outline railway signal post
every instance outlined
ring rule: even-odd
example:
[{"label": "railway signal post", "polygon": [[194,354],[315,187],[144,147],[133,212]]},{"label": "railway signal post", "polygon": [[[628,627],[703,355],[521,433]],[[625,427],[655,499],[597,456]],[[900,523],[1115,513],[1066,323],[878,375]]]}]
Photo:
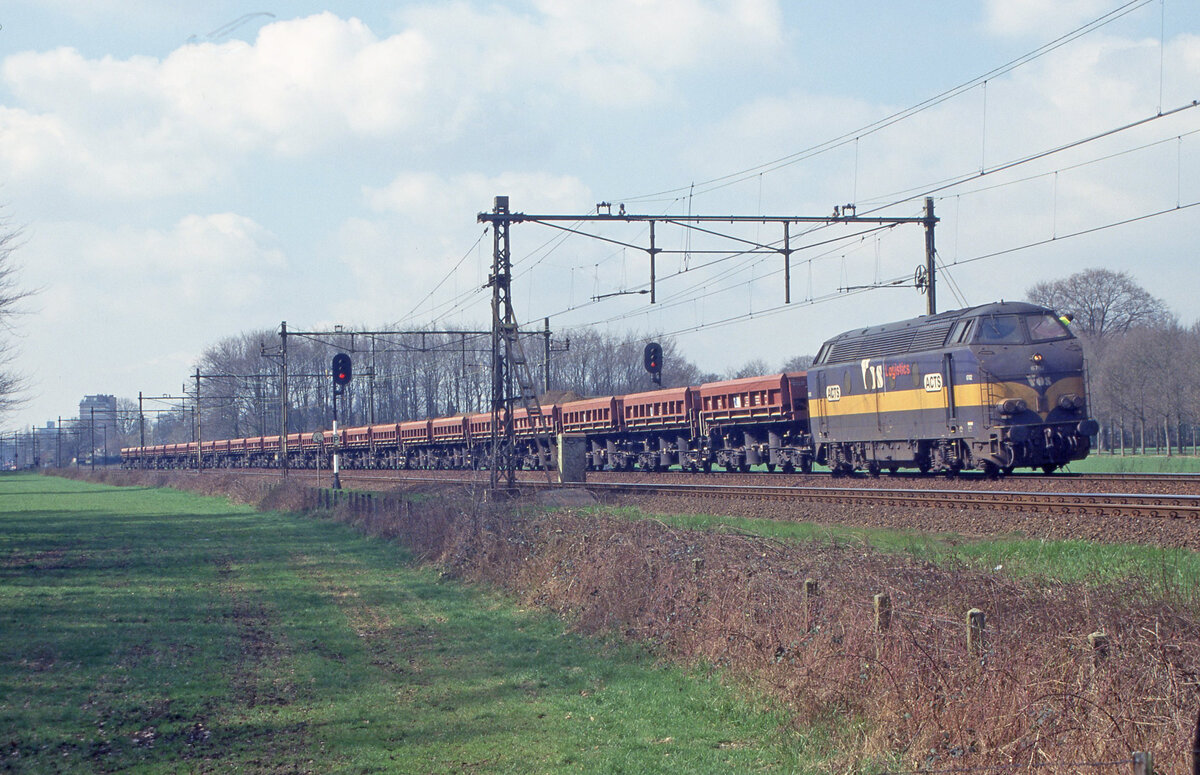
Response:
[{"label": "railway signal post", "polygon": [[352,376],[352,365],[350,356],[345,353],[337,353],[332,360],[333,396],[333,422],[332,433],[333,455],[332,464],[333,480],[332,487],[336,490],[341,490],[339,471],[339,457],[340,439],[338,433],[338,408],[339,398],[343,393]]}]

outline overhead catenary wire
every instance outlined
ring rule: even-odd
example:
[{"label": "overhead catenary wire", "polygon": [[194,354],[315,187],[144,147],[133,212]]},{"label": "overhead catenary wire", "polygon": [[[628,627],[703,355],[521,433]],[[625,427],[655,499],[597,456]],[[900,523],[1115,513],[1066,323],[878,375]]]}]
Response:
[{"label": "overhead catenary wire", "polygon": [[665,196],[677,196],[696,187],[700,195],[749,179],[758,174],[772,172],[861,139],[940,104],[998,76],[1003,75],[1040,58],[1077,39],[1109,24],[1153,2],[1153,0],[1131,0],[1122,5],[1041,46],[989,71],[861,127],[831,139],[755,166],[686,186],[663,190],[649,194],[624,197],[617,197],[615,201],[638,202],[655,200]]},{"label": "overhead catenary wire", "polygon": [[[761,318],[779,314],[790,309],[813,306],[842,298],[859,295],[873,290],[878,286],[864,286],[856,288],[833,291],[788,304],[780,304],[756,311],[752,314],[742,313],[731,315],[720,319],[658,332],[660,336],[681,336],[701,331],[721,328],[755,318]],[[1180,206],[1160,210],[1051,238],[1035,241],[1012,247],[946,263],[943,266],[951,267],[982,261],[1064,240],[1096,233],[1200,206],[1200,200]],[[625,313],[588,325],[600,325],[650,314],[650,309],[635,313]],[[883,283],[879,287],[896,286],[909,278],[897,276]]]},{"label": "overhead catenary wire", "polygon": [[[693,197],[716,188],[713,184],[732,185],[738,176],[757,175],[761,183],[763,174],[799,161],[851,141],[857,144],[862,137],[880,130],[952,98],[1052,51],[1090,32],[1125,16],[1148,4],[1152,0],[1134,0],[1118,7],[1107,13],[1036,49],[984,74],[931,97],[907,109],[896,112],[855,132],[849,133],[817,145],[751,168],[686,186],[639,197],[626,197],[622,201],[652,201],[656,195],[687,192],[686,200],[681,196],[669,203],[666,209],[686,204],[690,209]],[[883,203],[868,212],[874,212],[934,193],[939,193],[984,176],[990,176],[1102,138],[1111,136],[1196,106],[1197,102],[1163,113],[1160,108],[1158,113],[1095,135],[989,167],[984,166],[971,172],[954,176],[929,184],[888,195]],[[1051,241],[1064,239],[1166,213],[1162,211],[1100,226],[1093,229],[1013,247],[992,254],[947,262],[938,256],[941,268],[945,268],[1031,247]],[[526,274],[543,263],[570,238],[571,234],[561,234],[552,238],[514,263],[522,265],[521,274]],[[710,268],[719,263],[750,255],[754,251],[709,252],[723,257],[697,265],[690,259],[702,253],[694,249],[690,237],[693,231],[684,232],[688,237],[684,247],[686,254],[683,271],[677,272],[675,276],[687,275],[687,270]],[[728,292],[739,284],[713,288],[714,278],[704,277],[696,281],[702,284],[706,292],[696,297],[697,286],[684,287],[666,297],[664,301],[685,298],[684,303],[691,303],[693,299]],[[1092,160],[1067,166],[1061,169],[1073,169],[1168,141],[1160,140],[1131,149],[1127,149]],[[465,308],[464,299],[468,300],[479,293],[479,288],[462,295],[451,305],[449,315]],[[586,308],[598,302],[591,301],[568,305],[566,309],[551,314],[560,315]],[[1017,181],[1008,181],[988,186],[982,186],[961,194],[966,195],[1006,185],[1014,185]],[[750,265],[754,266],[776,254],[764,250]],[[858,159],[856,152],[854,189],[857,195]],[[607,318],[606,322],[629,318],[627,313]],[[829,227],[820,224],[804,232],[806,234]],[[771,313],[769,309],[754,312],[756,318]],[[1174,135],[1182,144],[1182,137],[1189,136],[1195,131]],[[1021,180],[1028,180],[1055,173],[1041,173]],[[810,288],[809,303],[816,303]],[[794,249],[798,252],[812,247],[805,246]],[[961,289],[953,288],[957,296],[961,294]],[[845,294],[839,293],[827,296],[834,298]],[[544,317],[538,313],[532,319]],[[776,309],[780,311],[789,307],[784,306]],[[899,195],[904,195],[902,199],[894,199]],[[867,201],[879,202],[881,198]],[[1190,204],[1177,209],[1186,209]],[[808,259],[811,268],[813,259]],[[731,272],[722,275],[727,278]],[[1176,186],[1181,190],[1181,182]]]},{"label": "overhead catenary wire", "polygon": [[[1200,105],[1200,101],[1194,101],[1166,112],[1145,117],[1101,132],[1060,145],[996,164],[992,167],[981,172],[971,172],[938,181],[930,187],[914,188],[888,195],[890,197],[901,196],[899,198],[872,208],[861,214],[875,213],[894,206],[920,199],[930,194],[947,190],[961,184],[1003,171],[1013,169],[1095,141],[1107,137],[1113,136],[1145,124],[1183,112]],[[572,228],[550,223],[542,224],[627,247],[642,248],[627,242],[594,235]],[[1165,141],[1161,140],[1139,146],[1136,148],[1105,155],[1097,159],[1068,166],[1061,169],[1072,169],[1101,160],[1112,158],[1142,148],[1151,147]],[[746,255],[746,251],[729,252],[723,259],[702,265],[689,267],[689,269],[700,269],[722,261]],[[817,224],[797,235],[801,237],[829,228],[829,224]],[[1173,137],[1189,136],[1199,130],[1194,130]],[[682,222],[676,224],[686,228],[697,228]],[[587,302],[571,308],[578,309],[587,306]],[[692,254],[704,252],[691,249]],[[986,186],[976,191],[988,190]],[[975,190],[963,194],[975,193]],[[805,248],[798,247],[797,252]]]}]

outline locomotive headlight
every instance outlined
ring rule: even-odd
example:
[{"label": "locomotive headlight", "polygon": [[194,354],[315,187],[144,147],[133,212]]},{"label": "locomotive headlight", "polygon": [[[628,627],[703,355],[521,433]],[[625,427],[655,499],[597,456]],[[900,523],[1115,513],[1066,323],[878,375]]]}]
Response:
[{"label": "locomotive headlight", "polygon": [[1003,415],[1012,415],[1024,412],[1027,408],[1026,402],[1021,399],[1008,398],[1000,402],[997,406],[998,412]]},{"label": "locomotive headlight", "polygon": [[1084,401],[1082,397],[1073,393],[1062,395],[1058,401],[1059,407],[1064,410],[1077,410],[1083,407]]},{"label": "locomotive headlight", "polygon": [[1040,353],[1034,353],[1031,357],[1031,361],[1035,364],[1041,364],[1043,361],[1043,355]]}]

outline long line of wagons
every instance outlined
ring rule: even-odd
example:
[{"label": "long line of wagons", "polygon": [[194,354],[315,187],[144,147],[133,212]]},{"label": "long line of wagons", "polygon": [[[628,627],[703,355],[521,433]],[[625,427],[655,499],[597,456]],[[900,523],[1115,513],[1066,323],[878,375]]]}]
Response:
[{"label": "long line of wagons", "polygon": [[[1018,302],[1002,302],[846,332],[827,341],[808,370],[552,404],[531,415],[525,408],[512,411],[517,462],[531,469],[547,464],[536,440],[539,435],[571,434],[584,437],[589,469],[710,471],[715,466],[740,472],[762,463],[770,470],[811,472],[814,462],[828,466],[835,475],[906,468],[947,473],[979,468],[992,475],[1025,466],[1048,472],[1087,455],[1097,425],[1087,414],[1085,362],[1079,341],[1051,309]],[[343,467],[387,469],[479,468],[488,464],[493,436],[493,415],[489,412],[344,428],[336,441]],[[127,448],[122,450],[124,465],[135,468],[278,467],[283,448],[277,435]],[[327,467],[336,442],[330,432],[289,433],[285,441],[289,468]]]}]

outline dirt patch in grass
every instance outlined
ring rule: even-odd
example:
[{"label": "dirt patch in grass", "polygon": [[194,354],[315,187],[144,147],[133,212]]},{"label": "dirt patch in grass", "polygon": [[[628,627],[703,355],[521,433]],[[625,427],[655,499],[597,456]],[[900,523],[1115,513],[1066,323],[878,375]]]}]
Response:
[{"label": "dirt patch in grass", "polygon": [[287,705],[295,700],[296,688],[291,682],[278,677],[278,667],[286,658],[285,648],[274,635],[279,629],[276,614],[239,581],[237,572],[226,559],[218,564],[218,576],[220,580],[221,598],[228,602],[227,616],[233,621],[237,642],[231,677],[234,693],[244,707],[251,708],[262,705],[276,706]]},{"label": "dirt patch in grass", "polygon": [[364,602],[359,594],[351,588],[334,582],[333,577],[322,569],[319,563],[310,557],[299,556],[292,558],[301,576],[314,584],[328,595],[347,619],[351,627],[370,656],[370,664],[386,673],[395,674],[410,672],[414,663],[410,660],[401,661],[397,658],[405,651],[401,647],[405,634],[403,629],[377,608]]}]

